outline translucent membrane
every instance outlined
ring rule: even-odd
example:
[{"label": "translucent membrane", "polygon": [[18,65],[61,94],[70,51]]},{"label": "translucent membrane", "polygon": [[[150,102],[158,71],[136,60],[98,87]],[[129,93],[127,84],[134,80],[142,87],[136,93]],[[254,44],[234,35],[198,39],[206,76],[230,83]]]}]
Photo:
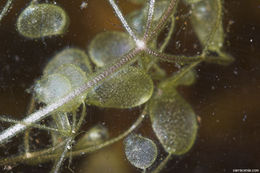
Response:
[{"label": "translucent membrane", "polygon": [[166,152],[177,155],[183,154],[190,150],[195,140],[197,132],[198,124],[197,126],[196,116],[192,108],[177,92],[174,88],[169,89],[162,88],[155,97],[151,99],[150,106],[150,115],[153,129],[156,135],[164,148]]},{"label": "translucent membrane", "polygon": [[133,48],[134,48],[135,44],[133,40],[129,37],[127,33],[114,31],[110,31],[106,32],[103,32],[96,35],[89,45],[89,54],[92,61],[99,67],[101,67],[113,62],[117,59],[118,59],[123,55],[127,53]]},{"label": "translucent membrane", "polygon": [[43,73],[45,74],[43,75],[48,75],[53,73],[64,64],[73,64],[81,68],[81,70],[82,70],[87,73],[87,74],[92,72],[91,66],[89,61],[89,57],[87,55],[83,50],[76,48],[67,48],[63,50],[55,55],[49,62],[46,66]]},{"label": "translucent membrane", "polygon": [[188,3],[186,4],[191,4],[196,3],[201,1],[203,0],[184,0],[184,2]]},{"label": "translucent membrane", "polygon": [[[191,4],[192,10],[191,20],[196,33],[203,47],[206,43],[210,33],[213,29],[215,26],[215,24],[218,19],[218,1],[216,0],[202,0],[199,2]],[[212,50],[218,51],[223,45],[224,41],[224,34],[223,30],[222,21],[220,21],[220,25],[218,27],[210,44],[209,49]]]},{"label": "translucent membrane", "polygon": [[149,167],[153,164],[157,157],[157,148],[155,144],[152,140],[149,139],[138,135],[132,134],[131,134],[124,140],[125,148],[125,154],[129,162],[136,167],[141,169],[145,169]]},{"label": "translucent membrane", "polygon": [[153,83],[151,79],[142,69],[130,66],[118,72],[108,79],[104,81],[101,85],[97,87],[89,93],[87,99],[87,103],[102,107],[125,108],[129,108],[141,105],[142,104],[149,100],[153,92]]},{"label": "translucent membrane", "polygon": [[56,5],[52,4],[43,3],[41,4],[32,4],[25,8],[19,16],[17,22],[17,29],[21,35],[31,38],[39,38],[47,36],[59,35],[64,33],[66,30],[68,26],[69,20],[67,15],[65,11],[60,7]]},{"label": "translucent membrane", "polygon": [[[155,1],[155,5],[153,18],[153,22],[157,22],[161,17],[167,8],[169,4],[169,2],[170,1],[166,0],[162,1],[164,0],[158,1],[159,0]],[[147,14],[148,8],[147,6],[145,9],[145,14]]]},{"label": "translucent membrane", "polygon": [[194,70],[190,70],[182,76],[179,80],[172,82],[174,81],[169,80],[168,86],[169,85],[175,85],[175,86],[179,85],[183,85],[188,86],[193,84],[196,80],[196,75],[197,75],[195,71]]},{"label": "translucent membrane", "polygon": [[[137,32],[140,35],[144,33],[145,26],[147,18],[148,7],[146,5],[145,7],[139,10],[134,11],[130,13],[126,16],[126,18],[133,30]],[[155,5],[153,18],[152,22],[153,24],[159,20],[163,13],[167,8],[169,3],[169,1],[155,1]]]},{"label": "translucent membrane", "polygon": [[[72,87],[72,91],[82,86],[87,80],[86,73],[84,72],[78,67],[72,64],[68,64],[64,65],[56,71],[58,71],[58,73],[63,75],[69,80]],[[84,94],[79,97],[75,98],[74,101],[69,103],[69,105],[67,105],[65,110],[69,111],[76,110],[80,105],[81,104],[85,101],[86,95],[87,94]]]},{"label": "translucent membrane", "polygon": [[70,82],[73,89],[75,89],[83,85],[86,81],[86,74],[78,67],[72,64],[66,64],[62,66],[56,71],[60,74],[64,75]]},{"label": "translucent membrane", "polygon": [[136,10],[130,13],[126,16],[126,19],[131,27],[136,33],[140,35],[144,33],[145,25],[145,18],[143,12],[143,10]]},{"label": "translucent membrane", "polygon": [[96,125],[89,130],[80,138],[75,146],[75,149],[81,149],[90,146],[96,145],[101,143],[108,139],[109,136],[107,128],[101,125]]},{"label": "translucent membrane", "polygon": [[[43,75],[41,79],[35,84],[34,89],[35,94],[38,101],[43,103],[48,104],[52,103],[64,97],[70,92],[76,89],[81,86],[87,81],[86,74],[78,67],[72,64],[65,64],[56,70],[54,74],[48,75]],[[79,107],[79,106],[84,100],[86,96],[87,95],[84,95],[78,98],[75,98],[75,100],[62,108],[63,112],[74,110]]]},{"label": "translucent membrane", "polygon": [[48,104],[52,103],[65,96],[71,91],[72,87],[70,81],[63,75],[56,73],[51,75],[50,75],[41,79],[42,80],[37,81],[34,87],[34,89],[36,96],[37,100],[38,100],[41,102]]}]

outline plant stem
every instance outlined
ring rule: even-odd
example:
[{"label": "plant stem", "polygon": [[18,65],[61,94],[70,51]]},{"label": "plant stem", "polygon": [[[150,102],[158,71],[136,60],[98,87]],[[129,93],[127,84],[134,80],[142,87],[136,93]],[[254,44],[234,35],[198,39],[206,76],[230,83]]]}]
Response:
[{"label": "plant stem", "polygon": [[169,153],[165,159],[160,163],[158,167],[154,168],[156,169],[151,172],[153,173],[159,173],[165,166],[170,159],[171,159],[172,155]]},{"label": "plant stem", "polygon": [[7,0],[6,4],[5,5],[0,14],[0,23],[2,19],[6,14],[10,8],[13,0]]},{"label": "plant stem", "polygon": [[117,16],[121,22],[123,26],[125,29],[133,39],[137,44],[138,42],[138,40],[135,34],[131,28],[128,24],[123,15],[121,11],[117,5],[114,0],[109,0],[109,2],[114,10]]},{"label": "plant stem", "polygon": [[[10,164],[11,163],[13,164],[18,162],[23,163],[30,163],[30,162],[34,163],[34,164],[39,162],[40,163],[46,162],[46,161],[55,159],[60,156],[58,155],[61,153],[53,153],[55,149],[52,146],[52,148],[41,151],[26,153],[23,155],[11,157],[4,159],[0,159],[0,165]],[[124,138],[125,137],[138,127],[142,122],[146,116],[146,107],[143,112],[131,126],[125,132],[120,134],[120,135],[105,142],[101,144],[83,149],[77,150],[72,151],[71,153],[68,153],[64,156],[66,157],[82,155],[88,153],[94,152],[98,150],[108,146]],[[60,144],[56,145],[60,147]],[[52,153],[54,154],[49,154]],[[30,157],[27,156],[29,155]]]},{"label": "plant stem", "polygon": [[52,173],[58,173],[61,167],[66,155],[68,151],[70,146],[71,146],[72,141],[72,137],[66,140],[66,145],[65,143],[64,149],[62,153],[57,161],[54,166],[51,172]]},{"label": "plant stem", "polygon": [[144,36],[144,40],[146,40],[148,36],[148,34],[150,31],[152,21],[154,13],[154,10],[155,0],[150,0],[149,3],[148,15],[147,16],[146,28]]},{"label": "plant stem", "polygon": [[147,48],[145,51],[147,54],[158,58],[161,60],[168,62],[178,63],[185,64],[183,63],[188,63],[196,61],[200,61],[202,58],[201,56],[197,56],[189,57],[185,56],[171,55],[159,52],[159,51],[154,50]]},{"label": "plant stem", "polygon": [[[134,61],[139,57],[135,56],[142,51],[142,50],[138,48],[134,48],[136,49],[133,49],[116,62],[116,63],[102,71],[98,73],[86,83],[82,86],[68,94],[68,95],[49,105],[44,108],[37,111],[29,115],[21,121],[27,124],[35,123],[47,117],[51,113],[55,112],[56,111],[62,106],[70,102],[84,93],[88,92],[89,90],[98,85],[104,80],[127,65]],[[6,142],[13,137],[22,132],[26,129],[28,128],[28,126],[21,124],[17,124],[13,126],[12,126],[5,130],[0,133],[0,144],[2,144]]]},{"label": "plant stem", "polygon": [[222,18],[222,9],[221,0],[216,0],[217,2],[217,9],[218,7],[217,14],[217,18],[215,24],[215,25],[209,34],[209,36],[206,43],[202,53],[204,55],[206,54],[209,48],[211,43],[214,38],[216,32],[218,28],[222,21],[221,22]]},{"label": "plant stem", "polygon": [[145,40],[146,42],[150,41],[150,39],[156,38],[156,37],[160,32],[167,22],[167,21],[172,14],[179,0],[171,0],[167,9],[163,14],[159,21],[157,25],[150,33],[146,40]]}]

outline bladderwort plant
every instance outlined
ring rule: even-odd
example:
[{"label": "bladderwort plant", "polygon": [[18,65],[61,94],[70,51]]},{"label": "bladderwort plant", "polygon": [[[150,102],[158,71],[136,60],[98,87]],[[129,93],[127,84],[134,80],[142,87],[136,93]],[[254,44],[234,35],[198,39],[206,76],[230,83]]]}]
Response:
[{"label": "bladderwort plant", "polygon": [[[174,33],[175,15],[178,10],[178,4],[180,0],[149,0],[146,4],[145,0],[132,1],[143,5],[142,9],[125,16],[114,0],[107,0],[111,6],[126,32],[111,31],[98,34],[89,45],[88,54],[78,48],[68,48],[57,54],[46,66],[42,76],[29,90],[32,94],[31,106],[26,117],[21,120],[14,120],[2,115],[0,120],[14,124],[0,133],[0,144],[4,146],[20,133],[24,133],[24,152],[14,156],[5,156],[0,159],[0,165],[24,163],[32,164],[41,163],[52,160],[54,164],[51,172],[59,173],[66,159],[96,151],[124,139],[126,159],[134,166],[145,172],[160,172],[173,155],[182,155],[188,152],[193,145],[196,138],[198,127],[195,113],[192,108],[177,91],[177,85],[190,85],[196,80],[196,74],[194,70],[201,62],[217,63],[227,65],[234,59],[223,51],[224,35],[222,23],[222,0],[183,0],[190,8],[190,17],[193,28],[203,48],[200,54],[193,56],[166,54],[165,50]],[[42,3],[33,0],[29,6],[25,8],[18,18],[16,24],[18,32],[25,37],[35,39],[63,34],[68,27],[68,17],[65,11],[56,4]],[[86,104],[101,107],[126,109],[139,106],[144,104],[142,112],[135,122],[125,131],[116,137],[108,139],[109,129],[99,125],[92,128],[76,141],[78,135],[86,117]],[[153,169],[149,169],[156,160],[158,153],[156,144],[150,139],[134,133],[135,129],[140,126],[144,118],[149,115],[154,133],[163,148],[169,155]],[[29,138],[31,128],[47,130],[51,136],[52,145],[44,149],[31,151]],[[164,70],[159,65],[159,61],[174,63],[179,71],[167,76]],[[10,8],[13,0],[8,0],[0,15],[0,21]],[[51,116],[51,122],[44,126],[38,122]],[[166,31],[166,35],[162,43],[158,41],[159,34]],[[37,110],[37,104],[45,104],[43,108]],[[97,68],[93,70],[90,64],[90,59]],[[155,79],[160,83],[154,84]]]}]

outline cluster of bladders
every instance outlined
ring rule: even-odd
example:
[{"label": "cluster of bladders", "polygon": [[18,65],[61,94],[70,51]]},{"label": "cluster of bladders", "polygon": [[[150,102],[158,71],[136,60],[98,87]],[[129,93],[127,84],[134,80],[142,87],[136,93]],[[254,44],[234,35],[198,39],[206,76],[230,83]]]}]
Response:
[{"label": "cluster of bladders", "polygon": [[[162,165],[159,165],[156,170],[159,171],[163,165],[171,155],[181,155],[187,153],[193,145],[196,138],[198,126],[195,113],[192,108],[177,91],[177,86],[182,85],[189,85],[193,84],[196,78],[196,72],[193,70],[194,66],[185,66],[173,75],[167,78],[164,70],[159,67],[152,57],[141,55],[138,62],[123,68],[106,79],[102,83],[86,93],[81,94],[80,97],[76,97],[68,104],[63,105],[52,116],[55,125],[51,126],[58,129],[59,133],[52,133],[53,146],[59,145],[57,139],[61,137],[64,140],[70,136],[71,132],[75,133],[80,128],[78,124],[83,122],[72,125],[71,118],[68,117],[70,112],[76,112],[82,104],[86,104],[106,108],[120,108],[124,109],[139,106],[145,103],[145,111],[149,114],[153,130],[165,151],[169,154]],[[88,56],[83,50],[76,48],[65,48],[51,59],[44,69],[42,77],[36,81],[34,85],[30,90],[38,103],[51,104],[63,98],[84,84],[95,75],[93,63],[98,70],[110,65],[136,46],[134,41],[127,33],[118,31],[107,31],[98,34],[90,43],[88,47]],[[190,18],[195,32],[202,46],[207,48],[207,50],[218,54],[204,61],[226,64],[230,63],[234,59],[221,51],[224,41],[224,33],[221,20],[215,29],[214,25],[220,12],[220,0],[183,0],[183,2],[189,5],[192,11]],[[68,27],[69,20],[68,16],[64,10],[56,4],[40,3],[33,1],[20,15],[17,21],[17,28],[20,34],[26,37],[35,39],[44,37],[48,37],[65,33]],[[151,166],[156,160],[158,153],[156,144],[151,140],[138,134],[131,133],[124,140],[126,158],[135,167],[145,170]],[[104,143],[108,138],[108,131],[105,127],[98,125],[89,130],[83,137],[76,142],[72,150],[79,150],[83,148]],[[148,8],[145,4],[142,9],[133,12],[127,15],[126,19],[137,35],[142,35],[145,31],[145,24],[147,17]],[[155,4],[154,14],[151,26],[157,23],[167,8],[169,1],[165,0],[158,0]],[[172,16],[169,33],[173,32],[175,19]],[[213,30],[214,32],[211,42],[207,45],[208,37]],[[144,4],[145,0],[130,0],[134,3]],[[154,86],[153,80],[158,80],[161,82],[156,86]],[[83,109],[81,119],[84,117],[85,109]],[[157,41],[151,42],[155,48]],[[165,39],[166,47],[169,40]],[[161,52],[166,48],[161,46]]]}]

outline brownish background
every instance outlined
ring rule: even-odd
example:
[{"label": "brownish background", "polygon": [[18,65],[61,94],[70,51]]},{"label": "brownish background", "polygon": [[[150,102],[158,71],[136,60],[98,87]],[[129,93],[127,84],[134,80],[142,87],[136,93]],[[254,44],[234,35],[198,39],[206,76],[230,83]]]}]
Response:
[{"label": "brownish background", "polygon": [[[260,1],[254,0],[225,0],[224,7],[225,11],[224,18],[225,29],[227,33],[226,37],[225,50],[236,58],[236,62],[226,67],[210,64],[202,64],[197,68],[198,80],[192,87],[180,87],[180,91],[193,107],[196,112],[201,118],[201,122],[197,141],[189,153],[181,157],[174,157],[163,172],[194,173],[207,173],[232,172],[232,169],[241,168],[260,168],[260,141],[259,137],[260,129],[260,34]],[[95,34],[107,30],[122,30],[121,25],[115,17],[106,0],[88,0],[88,8],[80,10],[81,0],[73,0],[69,1],[57,0],[56,2],[62,6],[67,11],[70,18],[70,24],[68,32],[62,37],[56,37],[37,40],[25,39],[17,33],[15,26],[16,19],[20,12],[28,5],[29,1],[16,1],[11,11],[0,23],[0,114],[11,115],[17,118],[24,117],[30,96],[25,92],[41,74],[43,67],[55,53],[67,46],[74,46],[86,49],[88,44]],[[123,153],[122,143],[118,143],[100,152],[74,159],[71,168],[77,172],[136,172],[126,160]],[[111,131],[111,136],[116,135],[131,124],[138,115],[138,109],[126,110],[112,110],[89,107],[86,128],[98,122],[104,122]],[[189,32],[190,24],[185,31],[178,31],[174,36],[167,50],[172,53],[189,52],[192,47],[192,43],[197,41],[193,33]],[[20,165],[12,168],[12,172],[48,172],[53,164],[46,163],[35,166]],[[149,125],[149,118],[138,132],[155,139]],[[138,7],[121,0],[119,3],[125,14]],[[16,146],[22,140],[18,140],[16,144],[10,143],[8,147]],[[177,40],[182,43],[180,47],[176,47]],[[182,23],[178,23],[179,28],[183,28]],[[3,6],[4,1],[0,1],[0,7]],[[9,147],[0,149],[9,151]],[[70,172],[67,168],[61,172]],[[3,169],[0,172],[9,172]],[[180,12],[185,14],[185,9]],[[188,22],[188,17],[183,19]],[[5,125],[0,123],[0,128]],[[160,153],[164,154],[161,148]]]}]

